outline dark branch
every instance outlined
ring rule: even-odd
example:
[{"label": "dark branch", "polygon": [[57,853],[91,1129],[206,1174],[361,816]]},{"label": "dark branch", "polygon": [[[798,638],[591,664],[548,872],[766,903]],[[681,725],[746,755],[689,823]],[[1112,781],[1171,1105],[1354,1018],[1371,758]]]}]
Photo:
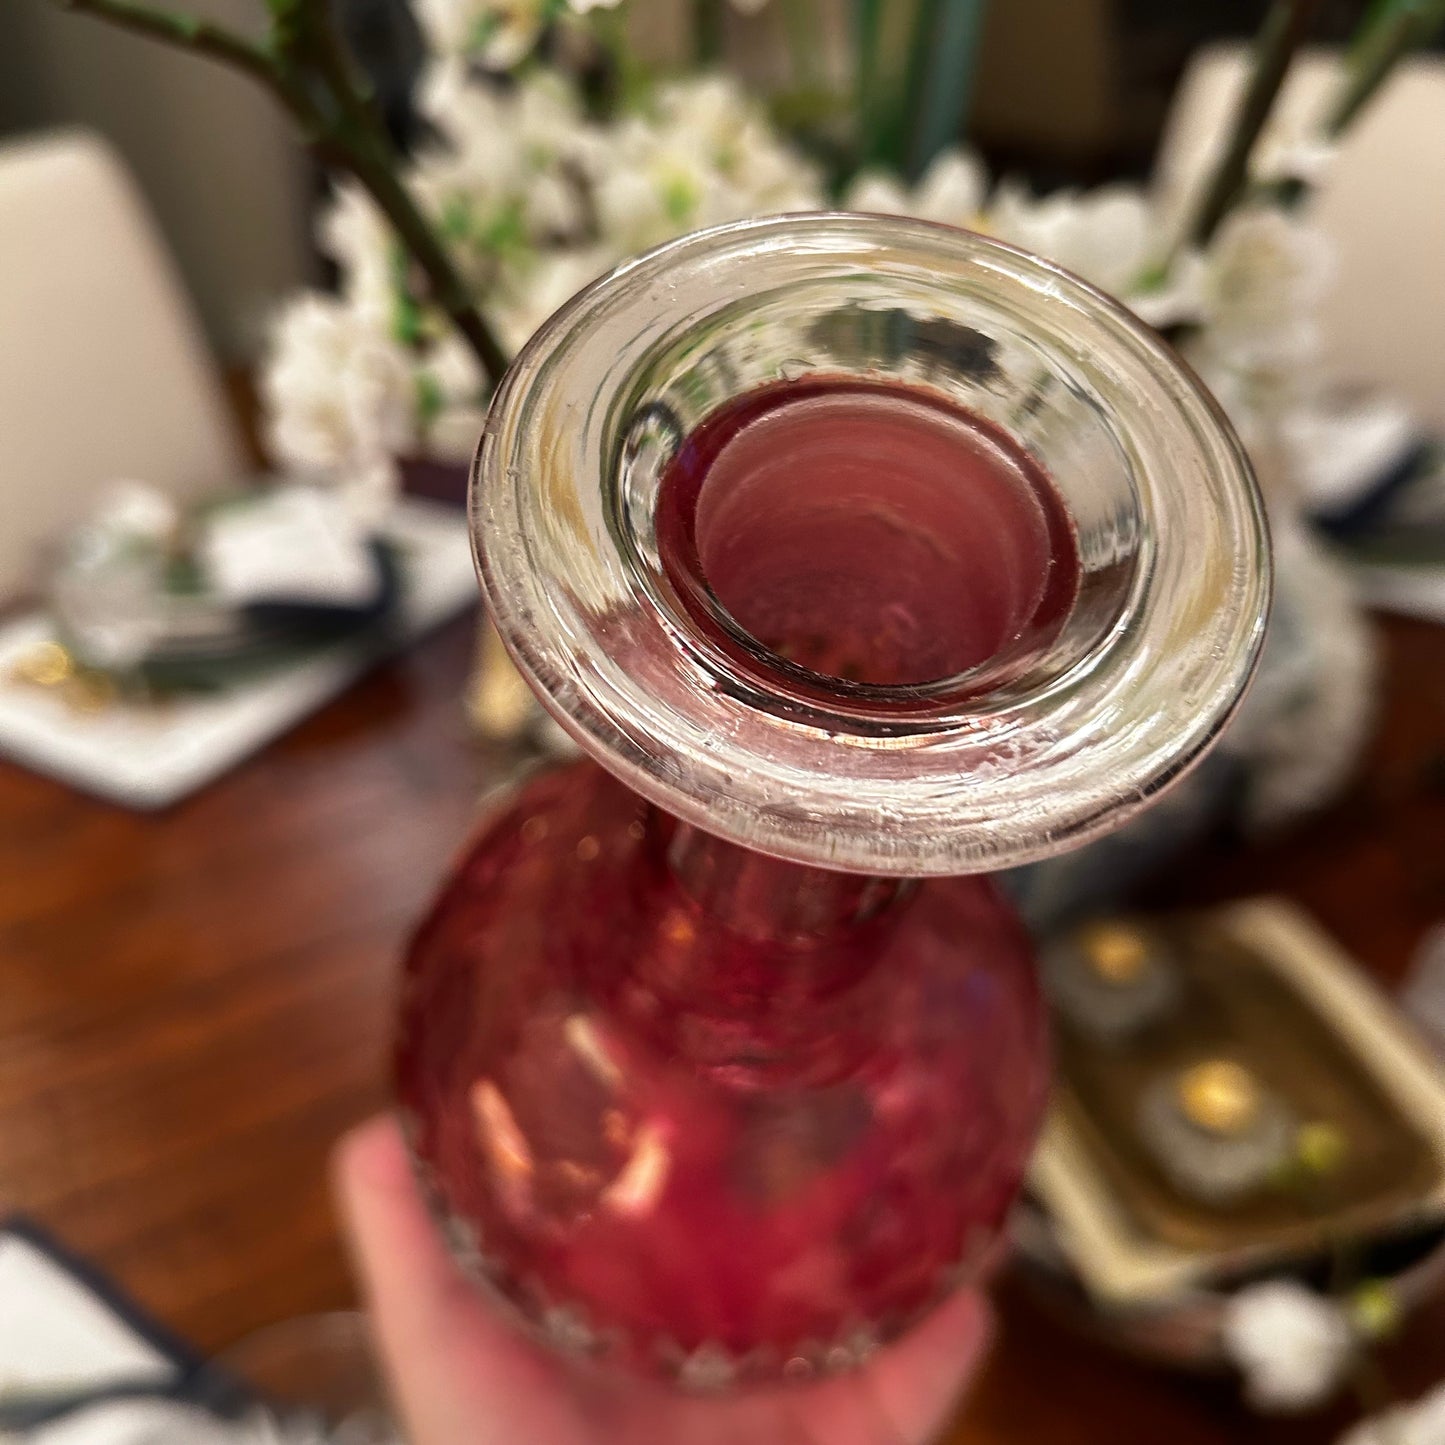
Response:
[{"label": "dark branch", "polygon": [[155,9],[131,0],[56,0],[57,4],[179,48],[192,50],[247,74],[266,86],[298,121],[309,146],[328,164],[352,175],[371,194],[426,277],[432,301],[444,311],[474,351],[488,380],[494,385],[507,367],[506,357],[432,227],[399,177],[400,161],[375,115],[327,10],[328,0],[291,0],[273,24],[269,46],[257,44],[197,17]]},{"label": "dark branch", "polygon": [[55,0],[61,8],[93,15],[119,27],[175,46],[192,50],[247,73],[272,89],[277,87],[279,77],[271,58],[261,46],[203,19],[153,8],[130,0]]},{"label": "dark branch", "polygon": [[1188,239],[1198,245],[1207,244],[1221,220],[1235,204],[1246,185],[1250,157],[1297,49],[1310,30],[1321,0],[1274,0],[1256,42],[1253,68],[1232,128],[1229,147],[1216,167],[1188,233]]}]

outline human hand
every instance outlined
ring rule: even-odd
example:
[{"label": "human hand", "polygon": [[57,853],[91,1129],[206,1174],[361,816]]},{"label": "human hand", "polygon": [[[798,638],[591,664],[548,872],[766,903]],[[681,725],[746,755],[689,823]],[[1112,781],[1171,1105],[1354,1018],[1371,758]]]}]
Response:
[{"label": "human hand", "polygon": [[377,1346],[411,1445],[920,1445],[938,1431],[977,1363],[989,1331],[987,1307],[976,1294],[960,1294],[937,1309],[902,1341],[879,1352],[861,1371],[821,1383],[706,1399],[579,1368],[531,1343],[501,1320],[451,1260],[420,1198],[396,1123],[381,1117],[343,1139],[336,1156],[337,1189]]}]

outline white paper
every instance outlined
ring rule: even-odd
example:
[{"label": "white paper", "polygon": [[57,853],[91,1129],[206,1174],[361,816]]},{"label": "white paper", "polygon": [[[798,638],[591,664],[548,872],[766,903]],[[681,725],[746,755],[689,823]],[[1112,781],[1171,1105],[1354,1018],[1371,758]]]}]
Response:
[{"label": "white paper", "polygon": [[234,605],[265,601],[307,602],[362,608],[376,598],[380,584],[367,533],[336,497],[313,487],[289,484],[241,504],[222,507],[210,518],[200,542],[200,556],[210,588],[221,601]]}]

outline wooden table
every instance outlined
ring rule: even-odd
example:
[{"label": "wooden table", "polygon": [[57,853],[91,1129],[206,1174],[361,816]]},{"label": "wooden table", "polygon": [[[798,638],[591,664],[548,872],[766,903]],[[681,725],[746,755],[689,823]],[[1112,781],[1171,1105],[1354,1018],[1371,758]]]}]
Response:
[{"label": "wooden table", "polygon": [[[326,1152],[339,1131],[385,1104],[384,1058],[396,961],[403,939],[465,833],[488,767],[465,733],[459,698],[472,640],[464,621],[378,671],[248,765],[161,817],[131,815],[0,763],[0,1210],[23,1209],[96,1261],[157,1314],[209,1350],[284,1316],[347,1304],[352,1295],[327,1196]],[[1387,659],[1381,726],[1362,779],[1341,805],[1288,841],[1248,854],[1219,846],[1180,876],[1171,898],[1191,901],[1275,889],[1301,900],[1373,970],[1397,977],[1425,928],[1445,913],[1445,630],[1396,621],[1383,627]],[[1002,1289],[999,1342],[949,1442],[1135,1442],[1330,1441],[1348,1412],[1282,1425],[1249,1417],[1225,1385],[1191,1382],[1129,1365],[1047,1321],[1013,1286]],[[1414,1393],[1445,1373],[1445,1308],[1416,1323],[1388,1360],[1403,1393]]]}]

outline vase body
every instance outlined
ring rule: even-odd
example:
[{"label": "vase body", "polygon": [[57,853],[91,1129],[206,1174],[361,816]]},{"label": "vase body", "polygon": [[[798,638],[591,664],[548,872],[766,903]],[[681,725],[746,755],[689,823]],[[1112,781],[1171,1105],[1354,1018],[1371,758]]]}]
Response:
[{"label": "vase body", "polygon": [[[987,880],[968,877],[899,885],[775,864],[676,825],[589,762],[535,778],[481,834],[412,949],[402,1013],[399,1089],[435,1199],[445,1199],[453,1237],[485,1278],[560,1344],[700,1385],[837,1368],[898,1331],[987,1260],[1019,1183],[1046,1094],[1042,1018],[1026,938]],[[791,916],[780,926],[777,890],[788,890]]]},{"label": "vase body", "polygon": [[483,587],[503,643],[549,711],[593,759],[529,781],[483,827],[415,938],[406,967],[396,1061],[402,1117],[427,1195],[459,1258],[528,1325],[558,1347],[697,1389],[814,1376],[852,1366],[995,1258],[1044,1105],[1048,1059],[1028,940],[986,875],[1106,833],[1202,756],[1237,703],[1260,645],[1269,589],[1264,514],[1238,443],[1199,386],[1135,319],[1057,268],[966,233],[883,218],[802,215],[702,232],[622,268],[561,310],[526,348],[495,398],[471,483],[472,522]]}]

